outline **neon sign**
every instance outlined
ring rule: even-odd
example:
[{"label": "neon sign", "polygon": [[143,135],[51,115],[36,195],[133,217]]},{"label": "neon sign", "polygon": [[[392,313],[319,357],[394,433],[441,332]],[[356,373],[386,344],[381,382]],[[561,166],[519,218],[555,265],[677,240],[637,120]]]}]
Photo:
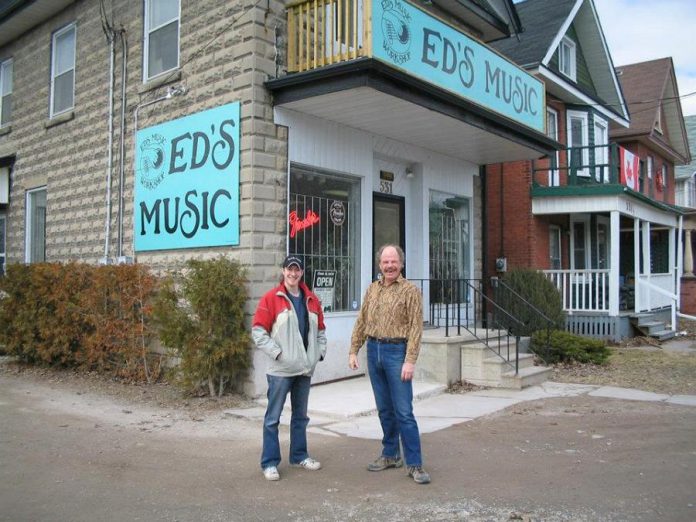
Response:
[{"label": "neon sign", "polygon": [[290,234],[290,238],[294,238],[298,232],[304,229],[311,227],[316,224],[320,222],[320,218],[318,214],[311,210],[308,210],[304,219],[300,219],[295,210],[290,212],[288,220],[291,226]]}]

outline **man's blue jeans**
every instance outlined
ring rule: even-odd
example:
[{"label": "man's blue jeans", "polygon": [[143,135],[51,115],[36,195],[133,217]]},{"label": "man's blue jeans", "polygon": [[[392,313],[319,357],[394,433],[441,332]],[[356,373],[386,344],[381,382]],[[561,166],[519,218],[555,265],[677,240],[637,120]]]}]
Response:
[{"label": "man's blue jeans", "polygon": [[395,458],[400,456],[399,437],[400,435],[407,466],[421,466],[422,462],[419,432],[412,405],[413,394],[411,381],[401,381],[402,366],[405,360],[406,350],[406,344],[384,344],[368,339],[367,348],[368,370],[372,386],[383,434],[382,442],[383,446],[382,456]]},{"label": "man's blue jeans", "polygon": [[268,388],[267,395],[268,403],[263,426],[263,446],[261,460],[261,468],[278,465],[281,461],[281,455],[279,442],[278,429],[280,419],[287,395],[290,392],[292,411],[290,429],[290,464],[296,464],[308,457],[306,430],[309,421],[307,411],[311,377],[307,376],[280,377],[267,374]]}]

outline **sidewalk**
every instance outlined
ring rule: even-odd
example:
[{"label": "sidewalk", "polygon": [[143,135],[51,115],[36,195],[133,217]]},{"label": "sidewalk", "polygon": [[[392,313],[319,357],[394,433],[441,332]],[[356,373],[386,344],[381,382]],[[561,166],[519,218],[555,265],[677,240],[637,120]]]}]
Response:
[{"label": "sidewalk", "polygon": [[[548,382],[522,390],[489,389],[461,394],[447,394],[443,385],[421,382],[415,382],[414,387],[414,410],[421,433],[431,433],[499,411],[518,403],[543,399],[584,395],[625,400],[659,402],[696,407],[696,395],[674,395],[658,394],[639,390],[613,387]],[[309,405],[310,425],[307,431],[332,436],[346,435],[350,437],[381,440],[382,434],[374,403],[374,399],[368,377],[363,377],[313,386],[310,394]],[[225,410],[226,415],[262,421],[265,412],[266,399],[261,399],[255,408]],[[288,400],[280,423],[288,425],[290,416],[289,401]]]}]

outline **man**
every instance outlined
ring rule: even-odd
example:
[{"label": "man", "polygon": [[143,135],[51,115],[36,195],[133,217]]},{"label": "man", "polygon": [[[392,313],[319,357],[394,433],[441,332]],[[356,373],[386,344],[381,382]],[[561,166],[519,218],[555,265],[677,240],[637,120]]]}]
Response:
[{"label": "man", "polygon": [[263,446],[260,464],[265,478],[271,481],[279,480],[280,476],[277,468],[281,460],[278,432],[279,421],[288,392],[291,398],[290,451],[289,460],[291,465],[313,471],[320,470],[321,464],[308,455],[306,429],[309,421],[307,410],[311,377],[318,361],[323,360],[326,350],[326,339],[323,313],[319,299],[302,280],[304,269],[302,260],[294,255],[288,255],[282,265],[282,280],[279,286],[267,292],[260,301],[253,319],[252,336],[256,345],[272,360],[267,372],[268,390],[267,394],[268,402],[263,428]]},{"label": "man", "polygon": [[383,433],[381,456],[367,466],[369,471],[379,471],[403,466],[399,442],[400,437],[409,476],[418,484],[430,483],[430,475],[423,470],[419,432],[412,405],[412,382],[422,334],[422,301],[420,291],[400,274],[404,265],[404,254],[401,248],[395,245],[383,245],[377,255],[382,278],[368,286],[352,335],[349,362],[350,369],[358,369],[357,354],[367,339],[367,352],[368,370]]}]

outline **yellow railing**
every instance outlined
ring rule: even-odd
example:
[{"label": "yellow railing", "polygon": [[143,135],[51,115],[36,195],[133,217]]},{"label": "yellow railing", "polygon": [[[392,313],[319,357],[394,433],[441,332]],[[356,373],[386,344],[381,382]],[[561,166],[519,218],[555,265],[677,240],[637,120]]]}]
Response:
[{"label": "yellow railing", "polygon": [[288,23],[288,72],[296,72],[305,71],[369,55],[371,47],[371,0],[306,0],[292,3],[287,7]]}]

